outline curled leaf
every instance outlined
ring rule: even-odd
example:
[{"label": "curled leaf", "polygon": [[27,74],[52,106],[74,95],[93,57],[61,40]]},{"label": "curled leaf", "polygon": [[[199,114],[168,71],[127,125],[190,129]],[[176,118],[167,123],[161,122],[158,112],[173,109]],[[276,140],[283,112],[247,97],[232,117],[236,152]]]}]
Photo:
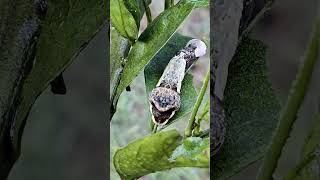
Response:
[{"label": "curled leaf", "polygon": [[209,145],[208,138],[203,140],[200,138],[183,140],[182,137],[177,130],[172,130],[168,131],[165,131],[150,135],[135,141],[129,144],[125,147],[117,150],[114,156],[114,165],[121,178],[126,180],[138,178],[147,174],[177,167],[209,167]]}]

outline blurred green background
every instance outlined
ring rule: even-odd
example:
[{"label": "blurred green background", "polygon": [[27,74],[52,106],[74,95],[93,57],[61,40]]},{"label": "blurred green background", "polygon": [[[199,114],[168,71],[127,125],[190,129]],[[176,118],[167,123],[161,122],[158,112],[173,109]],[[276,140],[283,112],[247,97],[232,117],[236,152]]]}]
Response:
[{"label": "blurred green background", "polygon": [[[143,78],[143,71],[134,81],[131,85],[131,92],[123,92],[119,100],[117,110],[110,125],[111,126],[110,133],[111,148],[110,155],[111,179],[116,180],[120,179],[114,168],[112,161],[112,157],[117,149],[126,145],[133,140],[140,138],[150,133],[150,128],[149,124],[151,116],[147,99],[147,95],[145,91],[144,76]],[[180,33],[192,37],[209,41],[209,33],[210,29],[209,20],[209,8],[201,8],[193,11],[192,13],[181,26],[178,31]],[[176,168],[167,171],[159,172],[148,175],[139,179],[146,180],[203,180],[210,179],[209,174],[209,169],[189,168]],[[200,88],[209,64],[209,51],[207,51],[207,55],[201,58],[192,69],[191,72],[194,76],[194,83],[197,88]],[[154,19],[164,8],[164,1],[153,1],[150,7]],[[187,119],[185,118],[170,126],[170,128],[176,128],[183,131],[187,123]],[[141,23],[141,29],[143,30],[147,27],[147,22],[145,16]]]}]

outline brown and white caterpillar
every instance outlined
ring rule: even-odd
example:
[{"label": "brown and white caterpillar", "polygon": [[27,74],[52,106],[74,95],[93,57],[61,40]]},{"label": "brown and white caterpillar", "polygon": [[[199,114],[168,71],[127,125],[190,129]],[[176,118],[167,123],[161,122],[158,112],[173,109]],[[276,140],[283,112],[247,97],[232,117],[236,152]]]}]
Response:
[{"label": "brown and white caterpillar", "polygon": [[186,46],[181,50],[170,60],[157,84],[150,94],[149,97],[150,110],[152,114],[152,119],[155,124],[160,125],[164,125],[172,118],[176,111],[178,111],[180,107],[181,101],[180,97],[181,85],[184,78],[185,74],[195,61],[200,57],[206,54],[206,46],[204,42],[197,39],[193,39],[188,42]]}]

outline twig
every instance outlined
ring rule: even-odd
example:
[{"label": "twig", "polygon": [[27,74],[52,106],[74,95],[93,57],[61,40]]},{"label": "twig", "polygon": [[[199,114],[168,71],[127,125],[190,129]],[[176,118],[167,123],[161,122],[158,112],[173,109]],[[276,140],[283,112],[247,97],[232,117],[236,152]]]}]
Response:
[{"label": "twig", "polygon": [[202,86],[199,94],[197,98],[196,103],[193,110],[187,126],[185,130],[185,136],[187,137],[191,136],[192,131],[194,122],[195,121],[195,117],[197,114],[197,113],[202,101],[207,88],[209,80],[210,80],[210,70],[209,68],[206,74],[204,82]]},{"label": "twig", "polygon": [[299,174],[303,168],[305,168],[307,165],[318,157],[319,157],[319,152],[315,151],[310,154],[304,159],[300,162],[299,163],[286,177],[285,176],[283,180],[292,180],[296,179]]},{"label": "twig", "polygon": [[152,119],[151,121],[150,119],[149,124],[150,128],[150,132],[153,133],[153,131],[155,127],[154,128],[155,124]]},{"label": "twig", "polygon": [[202,119],[200,120],[204,119],[205,115],[209,112],[210,102],[208,99],[201,114],[199,117],[199,119]]},{"label": "twig", "polygon": [[199,137],[204,138],[208,137],[210,134],[210,129],[209,129],[202,131],[199,135]]},{"label": "twig", "polygon": [[313,35],[308,47],[306,55],[305,60],[302,64],[296,79],[291,88],[290,92],[286,105],[282,110],[280,115],[279,124],[272,139],[271,143],[267,152],[264,158],[262,166],[258,174],[257,180],[268,180],[272,179],[272,175],[274,171],[277,167],[277,163],[280,156],[283,148],[290,134],[293,125],[296,119],[297,113],[302,103],[306,93],[308,85],[309,84],[314,67],[319,54],[320,40],[320,22],[317,20],[315,27]]},{"label": "twig", "polygon": [[174,5],[174,0],[165,0],[165,4],[164,8],[165,10],[169,8]]},{"label": "twig", "polygon": [[147,0],[143,0],[143,3],[146,14],[147,19],[148,23],[148,24],[152,22],[152,18],[151,11],[146,1]]},{"label": "twig", "polygon": [[207,101],[204,107],[200,116],[196,118],[195,124],[197,125],[195,126],[193,134],[196,136],[197,136],[202,133],[200,131],[201,122],[208,113],[209,112],[210,104],[210,100],[207,100]]},{"label": "twig", "polygon": [[[284,180],[293,180],[297,179],[298,176],[301,175],[301,170],[302,172],[304,168],[308,168],[308,166],[313,160],[317,160],[317,159],[320,155],[320,150],[318,145],[314,144],[313,150],[308,153],[305,155],[304,156],[302,152],[302,156],[302,158],[299,162],[283,179]],[[310,143],[313,144],[312,142],[318,137],[318,131],[320,119],[320,114],[318,113],[316,113],[314,120],[314,125],[312,129],[311,129],[302,149],[302,151],[303,152],[306,150],[305,147],[309,147],[308,146]]]}]

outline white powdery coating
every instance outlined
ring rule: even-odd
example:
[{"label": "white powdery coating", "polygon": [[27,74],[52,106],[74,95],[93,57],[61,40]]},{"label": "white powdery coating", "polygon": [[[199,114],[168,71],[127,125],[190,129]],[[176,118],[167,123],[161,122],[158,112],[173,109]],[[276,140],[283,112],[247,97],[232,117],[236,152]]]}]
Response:
[{"label": "white powdery coating", "polygon": [[206,54],[206,48],[207,48],[205,43],[202,41],[198,39],[193,39],[189,41],[186,46],[192,45],[190,46],[196,47],[195,51],[195,55],[196,57],[200,57]]}]

